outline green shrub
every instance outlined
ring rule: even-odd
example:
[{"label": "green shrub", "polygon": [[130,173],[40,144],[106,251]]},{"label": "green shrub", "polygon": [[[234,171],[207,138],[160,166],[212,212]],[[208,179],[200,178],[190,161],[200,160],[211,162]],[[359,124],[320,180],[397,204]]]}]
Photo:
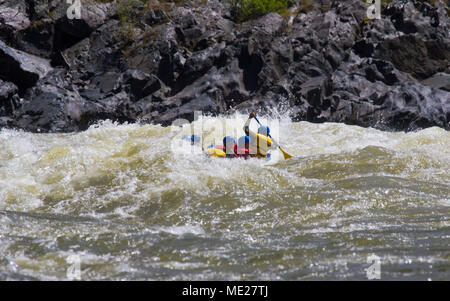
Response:
[{"label": "green shrub", "polygon": [[137,21],[136,14],[135,10],[133,6],[133,0],[119,0],[117,3],[117,9],[120,23],[119,34],[121,38],[125,45],[131,44],[135,40],[134,32],[134,28]]},{"label": "green shrub", "polygon": [[133,0],[118,0],[117,3],[117,10],[120,22],[123,23],[127,23],[134,22],[135,16],[135,10],[133,6]]},{"label": "green shrub", "polygon": [[284,14],[289,7],[294,4],[294,0],[231,0],[233,12],[235,17],[238,21],[242,21],[258,17],[270,12],[276,12],[282,14]]}]

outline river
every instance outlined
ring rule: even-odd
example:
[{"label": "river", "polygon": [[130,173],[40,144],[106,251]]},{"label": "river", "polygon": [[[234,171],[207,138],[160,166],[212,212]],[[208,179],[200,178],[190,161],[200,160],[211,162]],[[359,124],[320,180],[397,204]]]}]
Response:
[{"label": "river", "polygon": [[[163,127],[156,125],[100,123],[83,132],[66,134],[38,134],[6,129],[0,130],[0,280],[60,280],[75,279],[88,280],[366,280],[375,275],[367,269],[375,267],[377,278],[384,280],[449,280],[450,262],[450,132],[435,127],[415,132],[387,132],[343,124],[296,122],[281,117],[276,119],[259,119],[272,125],[274,136],[293,158],[284,161],[280,151],[274,149],[272,161],[210,158],[201,153],[201,148],[179,143],[182,135],[190,132],[190,127]],[[202,137],[205,144],[220,143],[225,131],[240,137],[246,116],[238,114],[231,117],[202,117],[192,126]]]}]

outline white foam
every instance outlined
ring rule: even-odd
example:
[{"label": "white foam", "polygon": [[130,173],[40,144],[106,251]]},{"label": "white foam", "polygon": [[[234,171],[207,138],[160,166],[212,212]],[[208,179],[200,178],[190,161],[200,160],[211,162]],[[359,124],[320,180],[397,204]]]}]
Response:
[{"label": "white foam", "polygon": [[184,226],[180,226],[162,227],[158,228],[159,231],[169,233],[174,235],[181,236],[189,234],[196,235],[205,235],[205,232],[203,228],[199,226],[191,225],[182,225]]}]

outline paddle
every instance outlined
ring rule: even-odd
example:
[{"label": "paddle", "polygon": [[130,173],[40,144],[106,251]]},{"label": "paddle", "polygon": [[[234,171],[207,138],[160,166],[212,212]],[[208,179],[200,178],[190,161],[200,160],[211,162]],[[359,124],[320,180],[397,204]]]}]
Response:
[{"label": "paddle", "polygon": [[[293,156],[284,151],[278,143],[271,137],[270,133],[268,133],[268,137],[275,143],[283,154],[285,159],[286,160],[292,157]],[[260,126],[261,126],[261,124],[255,115],[254,117],[255,119]]]}]

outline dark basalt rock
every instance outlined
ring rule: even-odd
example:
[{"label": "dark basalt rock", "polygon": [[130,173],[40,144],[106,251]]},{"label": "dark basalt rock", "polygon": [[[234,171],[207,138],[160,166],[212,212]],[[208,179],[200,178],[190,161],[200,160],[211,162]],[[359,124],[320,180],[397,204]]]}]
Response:
[{"label": "dark basalt rock", "polygon": [[422,81],[422,84],[435,88],[441,89],[450,92],[450,74],[444,73],[436,73],[431,77]]},{"label": "dark basalt rock", "polygon": [[99,93],[103,94],[101,95],[109,96],[114,93],[117,89],[118,82],[120,78],[121,74],[117,72],[113,71],[108,71],[104,73],[96,76],[90,81],[89,87],[93,89],[98,89]]},{"label": "dark basalt rock", "polygon": [[8,30],[11,34],[15,31],[19,31],[26,28],[30,25],[30,21],[29,16],[27,12],[27,1],[23,0],[3,0],[0,4],[0,27],[5,34]]},{"label": "dark basalt rock", "polygon": [[[266,114],[287,111],[294,120],[343,122],[387,130],[412,130],[432,126],[450,129],[449,79],[450,75],[450,25],[447,6],[441,1],[436,1],[433,6],[418,0],[395,0],[382,7],[381,18],[365,22],[368,5],[360,0],[331,1],[327,0],[314,1],[309,10],[299,10],[293,7],[285,18],[273,13],[239,23],[233,22],[233,13],[227,1],[211,0],[204,2],[200,0],[187,1],[183,6],[154,5],[148,8],[142,1],[133,1],[133,25],[129,37],[124,36],[124,27],[120,20],[115,2],[103,3],[92,0],[83,1],[81,20],[68,19],[66,15],[68,4],[64,1],[30,0],[6,1],[0,2],[0,127],[8,126],[33,131],[66,132],[82,130],[103,118],[124,122],[149,122],[167,125],[177,119],[193,120],[195,110],[213,114],[255,111]],[[45,59],[51,59],[54,70]]]},{"label": "dark basalt rock", "polygon": [[9,47],[2,41],[0,39],[0,78],[13,82],[18,87],[21,94],[23,94],[27,88],[34,86],[40,78],[42,78],[48,74],[52,69],[48,61],[43,59]]},{"label": "dark basalt rock", "polygon": [[124,87],[130,96],[132,101],[136,101],[157,91],[161,88],[161,82],[156,76],[150,75],[140,70],[128,70],[122,74],[122,77],[117,85]]},{"label": "dark basalt rock", "polygon": [[159,24],[168,20],[168,17],[166,13],[160,8],[156,8],[154,9],[148,10],[148,11],[144,13],[144,15],[143,19],[146,24],[150,26],[152,26],[158,24]]},{"label": "dark basalt rock", "polygon": [[81,19],[75,18],[70,19],[67,17],[69,5],[64,1],[55,7],[52,13],[52,18],[54,21],[54,28],[55,32],[54,37],[54,42],[52,54],[52,63],[55,65],[64,65],[65,63],[61,56],[61,52],[69,48],[78,42],[88,37],[115,14],[115,3],[103,3],[92,1],[83,2],[81,12]]},{"label": "dark basalt rock", "polygon": [[80,19],[75,18],[69,19],[67,15],[69,6],[66,1],[62,1],[53,11],[52,18],[55,22],[55,29],[63,33],[71,36],[80,40],[87,37],[96,29],[102,25],[115,14],[115,3],[104,3],[93,1],[84,1],[82,4]]},{"label": "dark basalt rock", "polygon": [[450,55],[450,44],[440,40],[423,41],[414,35],[403,35],[398,38],[386,40],[380,43],[376,49],[376,57],[390,61],[394,64],[397,69],[411,74],[418,79],[425,79],[438,72],[442,72],[449,67]]},{"label": "dark basalt rock", "polygon": [[[392,68],[392,65],[372,59],[361,59],[352,55],[352,60],[334,73],[331,79],[332,93],[328,98],[330,107],[322,106],[322,110],[314,115],[312,121],[320,117],[333,121],[343,121],[350,124],[375,127],[383,129],[413,130],[434,125],[449,129],[449,125],[446,115],[450,110],[450,93],[420,84],[413,78],[406,74]],[[398,81],[391,82],[393,71]],[[369,74],[366,70],[372,70]]]},{"label": "dark basalt rock", "polygon": [[331,92],[331,88],[329,80],[326,76],[319,76],[311,79],[305,83],[301,85],[301,90],[300,97],[306,100],[311,107],[316,107],[320,109],[324,106],[324,100],[325,97],[330,95]]},{"label": "dark basalt rock", "polygon": [[205,95],[201,95],[196,98],[191,100],[183,105],[179,107],[168,109],[167,111],[162,113],[155,118],[154,121],[163,125],[170,125],[174,121],[178,119],[184,119],[190,122],[194,121],[194,114],[196,111],[201,112],[218,113],[218,106],[209,96]]},{"label": "dark basalt rock", "polygon": [[12,83],[0,80],[0,116],[11,116],[14,112],[17,107],[18,107],[19,103],[18,89],[17,86]]},{"label": "dark basalt rock", "polygon": [[27,90],[25,94],[20,107],[14,112],[13,117],[15,121],[14,126],[34,132],[62,132],[75,131],[79,129],[77,125],[81,109],[84,104],[84,101],[77,92],[67,89],[71,86],[64,74],[66,72],[62,69],[55,69],[48,73],[46,76],[39,80],[35,87]]},{"label": "dark basalt rock", "polygon": [[360,56],[361,57],[370,57],[373,55],[375,48],[374,50],[374,45],[371,43],[369,43],[365,40],[361,40],[357,42],[356,42],[353,47],[354,52]]},{"label": "dark basalt rock", "polygon": [[19,49],[30,54],[38,56],[49,59],[52,55],[54,51],[54,37],[55,33],[53,20],[50,18],[45,18],[33,22],[25,29],[17,33],[15,42],[13,44]]}]

